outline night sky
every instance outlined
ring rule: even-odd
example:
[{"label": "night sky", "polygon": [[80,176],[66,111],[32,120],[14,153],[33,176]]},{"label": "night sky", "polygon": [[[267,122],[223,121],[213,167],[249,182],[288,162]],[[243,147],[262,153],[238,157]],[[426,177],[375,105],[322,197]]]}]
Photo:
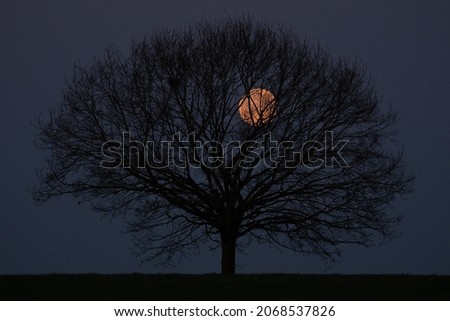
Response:
[{"label": "night sky", "polygon": [[0,214],[0,274],[67,273],[211,273],[220,271],[220,253],[211,253],[206,246],[199,255],[194,255],[175,267],[154,267],[150,264],[140,264],[140,259],[132,254],[132,236],[122,233],[121,220],[103,219],[87,205],[78,205],[75,199],[69,197],[50,201],[42,206],[36,206],[28,189],[39,182],[34,170],[43,163],[44,154],[33,145],[37,132],[29,123],[40,114],[47,114],[48,108],[60,101],[65,78],[69,76],[75,61],[87,65],[111,43],[126,51],[132,39],[167,28],[182,27],[207,19],[215,21],[221,18],[249,15],[260,21],[293,27],[301,38],[306,36],[313,41],[318,41],[336,56],[354,57],[367,64],[385,106],[392,104],[400,113],[400,138],[405,144],[405,158],[411,170],[417,174],[413,193],[392,203],[392,212],[406,214],[400,228],[401,237],[378,248],[342,247],[343,255],[335,264],[329,265],[317,258],[303,256],[266,247],[249,248],[237,256],[237,273],[377,273],[450,274],[450,1],[360,1],[265,1],[261,0],[207,1],[23,1],[3,0],[0,4],[0,142],[1,149]]}]

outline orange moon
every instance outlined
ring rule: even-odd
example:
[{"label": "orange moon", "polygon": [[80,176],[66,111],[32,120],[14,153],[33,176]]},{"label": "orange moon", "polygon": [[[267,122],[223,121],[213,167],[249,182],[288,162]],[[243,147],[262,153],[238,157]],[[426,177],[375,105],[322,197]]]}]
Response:
[{"label": "orange moon", "polygon": [[255,126],[261,125],[268,122],[270,118],[274,116],[276,112],[275,96],[268,90],[260,88],[252,88],[249,93],[242,97],[239,101],[239,112],[241,117],[247,124]]}]

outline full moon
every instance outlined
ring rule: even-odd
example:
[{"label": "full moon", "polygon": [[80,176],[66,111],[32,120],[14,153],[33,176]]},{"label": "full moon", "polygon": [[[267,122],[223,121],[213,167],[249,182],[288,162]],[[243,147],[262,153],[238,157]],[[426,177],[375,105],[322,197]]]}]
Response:
[{"label": "full moon", "polygon": [[276,112],[275,96],[268,90],[260,88],[252,88],[250,92],[242,97],[239,101],[239,112],[241,117],[247,124],[255,126],[261,125],[268,122],[275,114]]}]

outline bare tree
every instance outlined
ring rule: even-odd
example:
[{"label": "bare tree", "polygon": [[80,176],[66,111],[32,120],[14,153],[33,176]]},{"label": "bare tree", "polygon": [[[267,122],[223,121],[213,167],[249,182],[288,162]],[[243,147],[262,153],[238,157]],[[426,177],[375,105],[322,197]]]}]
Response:
[{"label": "bare tree", "polygon": [[38,147],[48,151],[48,159],[41,170],[42,184],[33,191],[37,203],[68,193],[92,204],[93,208],[108,215],[123,215],[129,231],[136,235],[136,245],[145,260],[171,261],[207,242],[222,249],[222,273],[234,273],[236,246],[243,241],[267,243],[299,252],[315,254],[331,259],[338,255],[341,244],[359,244],[367,246],[393,236],[400,217],[387,212],[387,206],[396,196],[409,192],[413,177],[405,171],[401,149],[394,145],[396,113],[381,107],[373,84],[363,66],[345,59],[334,59],[319,46],[297,38],[293,32],[257,23],[248,18],[214,23],[203,22],[185,30],[161,32],[132,44],[129,54],[124,56],[114,47],[88,67],[76,66],[66,86],[62,102],[51,110],[48,118],[38,121],[39,135]]}]

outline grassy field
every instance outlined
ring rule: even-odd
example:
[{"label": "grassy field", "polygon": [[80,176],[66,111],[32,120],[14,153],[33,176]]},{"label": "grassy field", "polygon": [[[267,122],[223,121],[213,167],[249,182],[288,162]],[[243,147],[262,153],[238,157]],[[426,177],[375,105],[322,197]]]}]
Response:
[{"label": "grassy field", "polygon": [[0,276],[0,300],[450,300],[450,276],[375,275],[305,275],[279,274],[222,276],[213,274],[207,275],[146,275],[140,274],[118,275],[57,275],[46,275]]}]

